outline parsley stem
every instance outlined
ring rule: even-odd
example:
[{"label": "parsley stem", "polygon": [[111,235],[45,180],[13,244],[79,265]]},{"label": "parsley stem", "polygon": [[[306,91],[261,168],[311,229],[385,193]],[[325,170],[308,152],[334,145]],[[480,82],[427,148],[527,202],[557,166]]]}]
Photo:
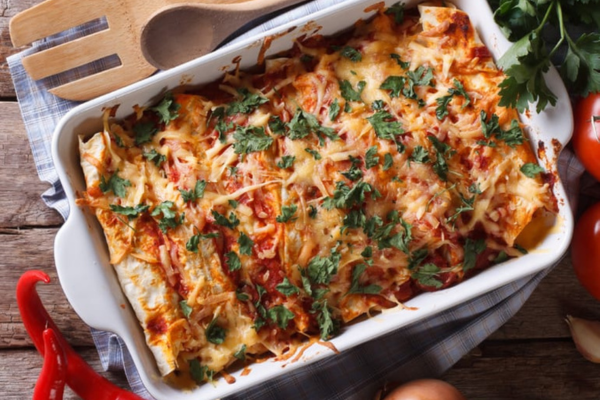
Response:
[{"label": "parsley stem", "polygon": [[538,35],[539,35],[547,22],[550,16],[552,10],[555,5],[558,1],[559,0],[553,0],[547,10],[543,19],[541,23],[538,27],[534,32]]},{"label": "parsley stem", "polygon": [[562,44],[566,37],[570,46],[571,42],[572,42],[565,28],[564,23],[562,9],[560,2],[557,5],[557,14],[559,22],[560,34],[560,39],[553,48],[548,55],[548,59],[551,59],[553,55],[558,49]]}]

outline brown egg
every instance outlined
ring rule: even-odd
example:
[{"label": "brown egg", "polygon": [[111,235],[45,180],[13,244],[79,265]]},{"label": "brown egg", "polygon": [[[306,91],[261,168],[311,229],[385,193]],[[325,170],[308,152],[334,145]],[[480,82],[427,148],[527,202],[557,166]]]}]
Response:
[{"label": "brown egg", "polygon": [[453,386],[443,381],[434,379],[421,379],[406,383],[395,389],[382,400],[466,400],[466,398]]}]

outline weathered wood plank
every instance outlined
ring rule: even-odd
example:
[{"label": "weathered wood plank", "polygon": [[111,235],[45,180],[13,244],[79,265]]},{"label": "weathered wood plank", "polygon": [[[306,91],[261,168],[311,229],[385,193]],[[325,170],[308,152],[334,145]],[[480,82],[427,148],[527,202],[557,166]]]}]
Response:
[{"label": "weathered wood plank", "polygon": [[26,269],[39,269],[49,274],[52,280],[50,284],[38,284],[38,291],[50,314],[69,341],[76,346],[93,345],[89,329],[78,317],[69,304],[59,284],[54,266],[53,253],[53,242],[57,229],[28,229],[7,231],[0,233],[0,294],[0,348],[11,348],[29,346],[33,345],[22,324],[15,297],[15,289],[18,279]]},{"label": "weathered wood plank", "polygon": [[597,365],[585,360],[576,350],[572,342],[566,340],[550,341],[487,341],[480,347],[465,357],[448,372],[442,378],[459,388],[468,399],[487,400],[543,400],[563,400],[567,399],[588,400],[598,400],[600,391],[600,376]]},{"label": "weathered wood plank", "polygon": [[[43,360],[34,349],[16,349],[12,350],[4,350],[0,351],[0,384],[1,399],[5,400],[14,400],[31,399],[37,378],[40,372]],[[95,349],[91,348],[77,348],[78,353],[97,371],[98,371],[109,380],[122,388],[130,389],[123,373],[119,372],[103,372],[101,364],[98,355]],[[67,387],[64,398],[65,400],[80,399]]]},{"label": "weathered wood plank", "polygon": [[9,29],[9,22],[12,17],[20,12],[25,10],[36,4],[41,2],[41,0],[20,0],[16,1],[6,0],[0,0],[0,98],[15,97],[15,93],[6,59],[9,56],[18,52],[23,49],[17,49],[13,48],[10,38]]},{"label": "weathered wood plank", "polygon": [[40,197],[41,193],[47,190],[50,185],[39,180],[18,105],[14,102],[0,102],[0,113],[3,123],[0,132],[0,189],[0,228],[12,228],[24,226],[55,226],[62,223],[62,219],[57,212],[45,206]]}]

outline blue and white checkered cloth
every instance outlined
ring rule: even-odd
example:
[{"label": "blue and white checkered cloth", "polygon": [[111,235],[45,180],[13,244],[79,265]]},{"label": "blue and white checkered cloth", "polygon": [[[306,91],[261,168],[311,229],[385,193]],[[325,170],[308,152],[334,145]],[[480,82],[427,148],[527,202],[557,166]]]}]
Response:
[{"label": "blue and white checkered cloth", "polygon": [[[370,399],[387,382],[402,382],[418,378],[439,376],[512,317],[522,306],[551,268],[534,275],[524,278],[420,322],[403,328],[372,341],[299,369],[259,386],[230,397],[227,399],[265,400],[284,399],[288,400],[305,399],[357,400]],[[37,81],[31,80],[23,68],[21,60],[24,56],[58,44],[105,28],[107,21],[97,20],[37,43],[31,48],[9,58],[8,61],[40,180],[48,182],[53,186],[41,196],[47,205],[57,210],[66,219],[70,209],[53,165],[50,149],[53,131],[59,119],[78,104],[52,96],[47,90],[69,80],[76,74],[88,75],[90,71],[111,67],[117,60],[109,58],[67,73]],[[144,398],[152,399],[143,386],[129,354],[122,341],[112,333],[91,330],[104,368],[112,370],[124,370],[132,390]],[[264,22],[234,40],[239,40],[257,34],[338,3],[344,0],[315,0]],[[559,160],[559,170],[573,208],[576,204],[579,180],[584,168],[569,151],[565,149]]]}]

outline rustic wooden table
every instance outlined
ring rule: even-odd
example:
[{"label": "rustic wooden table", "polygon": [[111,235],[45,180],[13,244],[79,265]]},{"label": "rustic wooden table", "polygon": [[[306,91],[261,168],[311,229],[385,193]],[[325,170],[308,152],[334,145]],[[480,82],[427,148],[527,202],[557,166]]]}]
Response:
[{"label": "rustic wooden table", "polygon": [[[20,275],[27,269],[41,269],[51,276],[53,283],[39,287],[43,302],[71,344],[100,372],[101,368],[89,330],[70,307],[57,281],[53,258],[53,240],[63,220],[58,214],[44,205],[39,195],[48,188],[48,184],[39,182],[5,58],[15,51],[11,46],[8,29],[10,18],[41,0],[0,0],[0,116],[2,123],[0,129],[0,249],[0,399],[26,399],[31,397],[42,361],[22,325],[15,299],[15,285]],[[570,400],[600,399],[600,366],[587,361],[576,351],[564,319],[567,314],[593,319],[600,319],[600,305],[577,284],[568,255],[541,284],[517,315],[452,368],[443,378],[456,386],[470,399],[519,399]],[[127,383],[122,373],[104,373],[109,379],[126,388]],[[65,398],[77,398],[69,390]],[[582,186],[582,192],[585,197],[588,188]]]}]

